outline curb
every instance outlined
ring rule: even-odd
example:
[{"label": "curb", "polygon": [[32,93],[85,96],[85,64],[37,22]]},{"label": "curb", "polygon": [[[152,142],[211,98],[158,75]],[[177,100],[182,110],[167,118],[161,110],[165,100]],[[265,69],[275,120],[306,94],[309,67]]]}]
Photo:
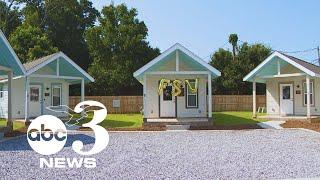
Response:
[{"label": "curb", "polygon": [[257,123],[257,126],[258,124],[261,128],[268,129],[275,129],[279,130],[280,129],[285,129],[279,125],[281,125],[282,124],[286,122],[284,121],[268,121],[264,122]]}]

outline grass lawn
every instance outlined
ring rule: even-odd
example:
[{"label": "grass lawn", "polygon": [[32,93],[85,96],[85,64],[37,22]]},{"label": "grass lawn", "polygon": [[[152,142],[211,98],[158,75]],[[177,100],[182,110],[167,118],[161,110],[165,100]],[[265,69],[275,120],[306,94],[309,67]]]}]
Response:
[{"label": "grass lawn", "polygon": [[[24,123],[15,121],[13,123],[13,129],[16,130],[23,128],[25,126]],[[7,125],[7,121],[4,119],[0,119],[0,127],[5,127]]]},{"label": "grass lawn", "polygon": [[[253,125],[260,122],[265,121],[264,119],[253,119],[252,116],[252,112],[215,112],[213,113],[214,123],[216,125],[224,126],[243,125]],[[108,114],[107,119],[100,124],[102,126],[106,128],[138,128],[142,126],[143,122],[143,118],[141,114]],[[82,124],[90,121],[92,117],[92,112],[87,119],[83,121],[80,123]],[[74,116],[79,118],[79,115]],[[261,115],[263,114],[259,114],[257,115]]]},{"label": "grass lawn", "polygon": [[[106,128],[138,128],[142,126],[143,118],[144,117],[140,114],[108,114],[106,120],[103,121],[100,125]],[[81,124],[88,122],[92,119],[93,114],[91,113],[87,114],[89,115]],[[79,115],[74,116],[77,117],[79,117]]]},{"label": "grass lawn", "polygon": [[[214,123],[216,125],[226,126],[239,125],[252,125],[260,122],[267,121],[264,119],[253,119],[252,116],[252,112],[243,111],[237,112],[231,111],[233,112],[215,112],[213,113]],[[257,114],[258,116],[264,114]]]}]

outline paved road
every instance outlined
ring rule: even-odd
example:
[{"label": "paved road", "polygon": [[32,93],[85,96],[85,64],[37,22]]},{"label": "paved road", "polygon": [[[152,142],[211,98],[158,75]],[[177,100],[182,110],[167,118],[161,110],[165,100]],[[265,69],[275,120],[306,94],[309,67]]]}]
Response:
[{"label": "paved road", "polygon": [[[25,137],[0,143],[0,177],[10,179],[16,178],[21,179],[28,179],[33,178],[38,179],[51,178],[64,179],[99,179],[103,178],[110,179],[139,179],[143,178],[152,179],[162,179],[166,178],[175,179],[183,178],[188,179],[219,179],[284,178],[320,177],[320,134],[301,130],[261,130],[239,131],[204,131],[170,132],[148,132],[110,133],[110,144],[102,153],[94,156],[97,160],[97,168],[93,169],[82,168],[78,169],[39,169],[39,157],[43,157],[32,151],[26,141]],[[67,147],[62,151],[52,157],[80,157],[71,150],[70,143],[67,143]],[[68,140],[81,139],[87,141],[86,149],[93,144],[94,138],[87,135],[70,135]]]}]

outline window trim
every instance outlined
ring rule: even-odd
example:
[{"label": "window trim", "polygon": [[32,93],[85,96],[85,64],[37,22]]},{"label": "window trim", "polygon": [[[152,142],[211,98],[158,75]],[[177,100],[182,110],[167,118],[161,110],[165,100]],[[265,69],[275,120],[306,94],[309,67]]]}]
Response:
[{"label": "window trim", "polygon": [[4,99],[4,85],[0,85],[0,99]]},{"label": "window trim", "polygon": [[[315,91],[314,86],[315,88],[314,81],[312,80],[310,80],[311,85],[312,83],[311,89],[312,93],[310,93],[312,96],[312,103],[309,105],[313,107],[315,106],[315,96],[314,89]],[[307,105],[306,103],[305,105],[305,94],[308,94],[305,92],[304,91],[305,88],[304,88],[306,84],[306,81],[303,81],[302,86],[302,98],[303,102],[302,102],[304,107],[308,106]]]},{"label": "window trim", "polygon": [[62,84],[58,83],[52,83],[51,86],[51,106],[54,106],[53,103],[53,99],[54,95],[53,92],[54,88],[57,88],[54,86],[59,86],[60,90],[60,104],[55,106],[60,106],[62,105]]},{"label": "window trim", "polygon": [[[195,95],[196,97],[196,106],[189,106],[188,103],[189,98],[188,100],[189,95],[189,88],[186,82],[185,83],[185,97],[186,95],[185,101],[185,105],[186,109],[197,109],[199,106],[198,94],[198,90],[197,89],[197,93],[193,94],[190,94],[191,95]],[[195,83],[195,79],[189,79],[190,84],[191,83]]]}]

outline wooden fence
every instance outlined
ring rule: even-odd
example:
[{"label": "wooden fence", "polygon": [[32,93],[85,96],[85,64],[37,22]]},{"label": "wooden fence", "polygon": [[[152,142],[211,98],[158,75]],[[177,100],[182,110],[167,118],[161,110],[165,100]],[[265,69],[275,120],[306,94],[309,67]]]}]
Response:
[{"label": "wooden fence", "polygon": [[[213,107],[214,111],[252,111],[252,95],[214,95],[213,98]],[[256,99],[257,107],[266,107],[266,96],[264,95],[257,95]]]},{"label": "wooden fence", "polygon": [[[86,96],[85,99],[88,100],[93,100],[98,101],[104,104],[107,108],[109,113],[136,113],[140,112],[141,108],[143,105],[143,101],[142,96]],[[214,111],[252,111],[252,95],[213,95],[213,107]],[[262,107],[266,107],[266,100],[265,95],[257,95],[257,108],[261,106]],[[74,108],[75,105],[80,102],[80,96],[70,96],[69,100],[69,104],[70,108]],[[113,100],[120,100],[120,107],[113,107]]]}]

